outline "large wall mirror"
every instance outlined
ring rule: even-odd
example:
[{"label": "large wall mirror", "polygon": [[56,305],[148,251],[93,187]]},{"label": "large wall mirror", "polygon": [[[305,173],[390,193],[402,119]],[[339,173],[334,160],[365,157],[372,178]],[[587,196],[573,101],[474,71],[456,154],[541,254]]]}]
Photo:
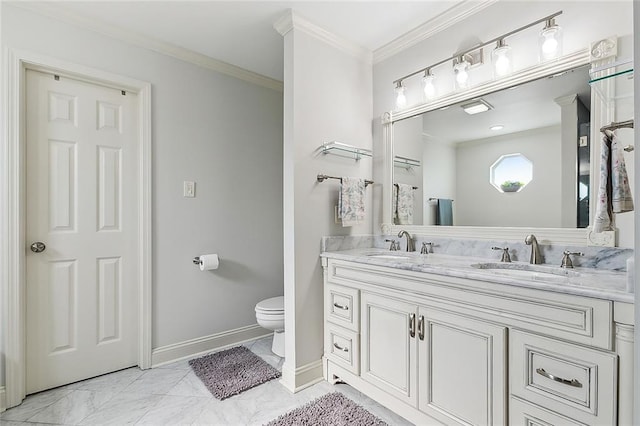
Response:
[{"label": "large wall mirror", "polygon": [[[548,242],[582,245],[615,245],[615,234],[594,234],[587,228],[593,221],[594,203],[597,197],[600,148],[600,127],[616,118],[607,100],[589,85],[591,63],[589,52],[585,50],[564,57],[552,63],[540,64],[500,80],[491,81],[470,89],[400,111],[387,113],[383,118],[385,156],[383,233],[391,233],[402,229],[435,236],[519,239],[527,232],[535,232]],[[409,191],[414,199],[405,198]]]},{"label": "large wall mirror", "polygon": [[[443,107],[393,123],[394,154],[399,157],[414,159],[413,166],[397,161],[393,170],[394,196],[394,224],[399,225],[438,225],[508,227],[576,228],[589,226],[590,160],[590,104],[589,67],[585,65],[564,72]],[[413,214],[407,214],[403,197],[408,192],[413,194]],[[573,202],[561,202],[569,196]]]}]

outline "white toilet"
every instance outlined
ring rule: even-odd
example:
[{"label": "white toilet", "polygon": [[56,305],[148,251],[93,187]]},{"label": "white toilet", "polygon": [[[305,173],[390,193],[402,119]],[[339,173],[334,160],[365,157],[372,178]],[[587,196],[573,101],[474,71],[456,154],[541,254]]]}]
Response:
[{"label": "white toilet", "polygon": [[280,357],[284,357],[285,346],[284,345],[285,340],[284,329],[284,295],[263,300],[256,304],[255,308],[257,323],[263,328],[274,331],[272,348],[272,352]]}]

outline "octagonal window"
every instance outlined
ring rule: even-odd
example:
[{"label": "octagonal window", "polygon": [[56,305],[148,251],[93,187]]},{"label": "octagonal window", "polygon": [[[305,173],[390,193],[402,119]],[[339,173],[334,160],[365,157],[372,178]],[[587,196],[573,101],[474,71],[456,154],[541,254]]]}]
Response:
[{"label": "octagonal window", "polygon": [[506,193],[521,191],[528,183],[532,181],[533,169],[533,163],[523,155],[519,153],[515,153],[501,156],[490,168],[490,182],[498,191]]}]

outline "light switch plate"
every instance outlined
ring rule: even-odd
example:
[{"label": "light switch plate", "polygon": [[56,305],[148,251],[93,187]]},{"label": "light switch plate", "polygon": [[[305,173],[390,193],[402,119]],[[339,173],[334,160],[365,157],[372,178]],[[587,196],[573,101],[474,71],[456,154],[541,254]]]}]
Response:
[{"label": "light switch plate", "polygon": [[187,198],[194,198],[195,196],[195,182],[191,181],[184,181],[183,184],[184,189],[183,190],[183,196]]}]

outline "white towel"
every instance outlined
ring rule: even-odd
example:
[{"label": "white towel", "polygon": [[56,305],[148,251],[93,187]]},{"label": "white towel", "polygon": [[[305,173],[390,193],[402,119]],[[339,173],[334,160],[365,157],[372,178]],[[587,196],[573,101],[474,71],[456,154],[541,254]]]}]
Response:
[{"label": "white towel", "polygon": [[596,213],[594,219],[593,231],[598,232],[609,231],[613,230],[613,213],[619,213],[627,211],[632,211],[634,207],[625,164],[622,147],[619,145],[617,137],[611,132],[607,131],[603,137],[601,149],[600,182],[596,209]]},{"label": "white towel", "polygon": [[398,184],[397,199],[397,224],[404,225],[409,225],[413,224],[414,200],[414,190],[411,185],[403,184]]},{"label": "white towel", "polygon": [[365,195],[365,180],[360,178],[348,177],[341,177],[341,189],[339,195],[339,213],[343,227],[353,226],[363,222],[365,215],[365,205],[364,201]]}]

